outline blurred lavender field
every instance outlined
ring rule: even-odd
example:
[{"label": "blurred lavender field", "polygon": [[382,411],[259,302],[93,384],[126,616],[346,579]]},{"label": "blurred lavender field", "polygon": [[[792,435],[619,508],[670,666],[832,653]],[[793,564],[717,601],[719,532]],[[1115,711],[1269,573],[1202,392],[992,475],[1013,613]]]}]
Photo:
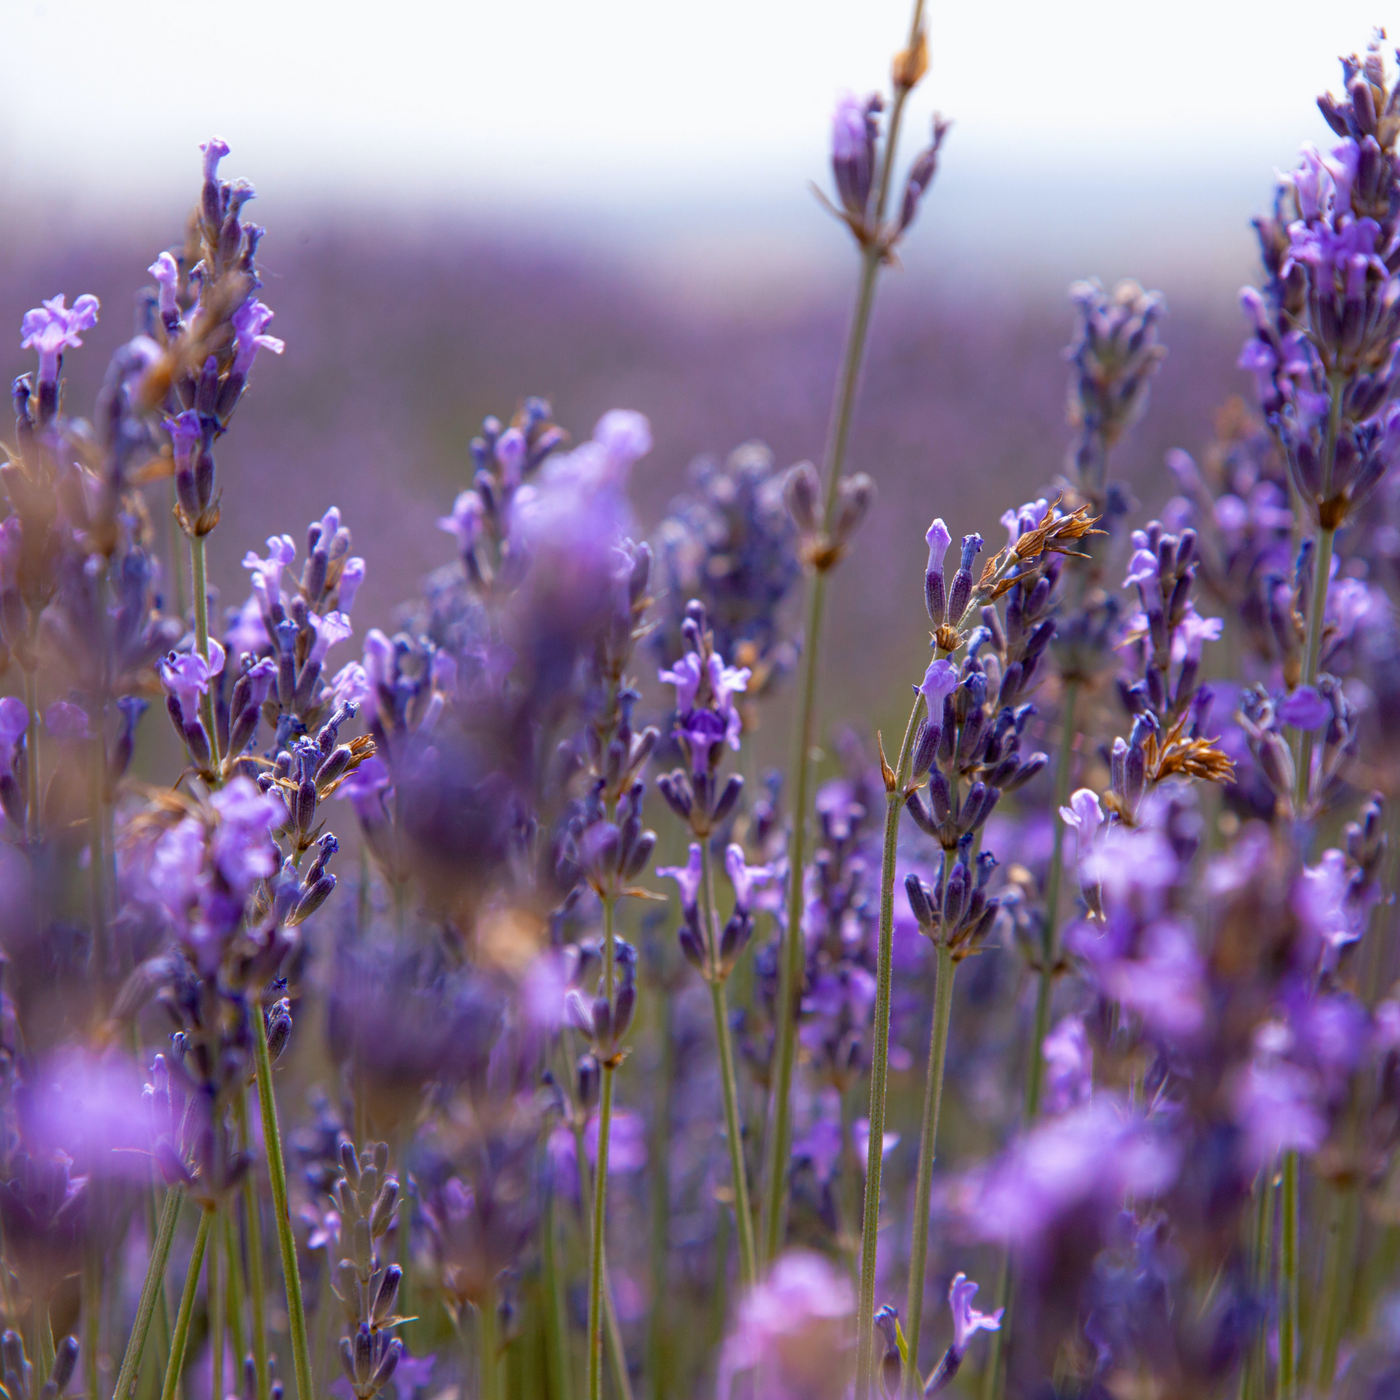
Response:
[{"label": "blurred lavender field", "polygon": [[[582,253],[460,223],[355,230],[354,221],[321,213],[274,229],[264,246],[266,283],[288,351],[260,375],[239,428],[223,450],[230,467],[222,525],[210,540],[212,581],[235,606],[246,583],[238,562],[272,525],[285,530],[336,502],[364,531],[366,613],[379,618],[416,591],[421,575],[453,558],[451,543],[432,529],[445,501],[468,483],[467,444],[484,416],[514,407],[526,392],[548,396],[559,421],[581,434],[610,406],[625,403],[650,417],[657,447],[634,479],[633,500],[648,536],[699,455],[720,456],[752,438],[767,442],[780,466],[820,456],[849,306],[849,277],[838,262],[800,288],[784,275],[768,294],[704,262],[681,280],[681,296],[642,249],[638,270],[594,247]],[[859,666],[831,666],[829,714],[893,724],[909,654],[928,625],[907,580],[920,569],[923,518],[942,512],[994,539],[1005,502],[1033,497],[1062,471],[1066,446],[1064,357],[1072,320],[1069,302],[1040,275],[998,285],[974,265],[956,281],[929,273],[938,249],[919,248],[919,271],[893,273],[878,304],[852,442],[852,466],[875,475],[880,490],[868,527],[859,534],[831,619],[836,650]],[[1232,296],[1203,297],[1179,265],[1167,285],[1169,357],[1154,383],[1152,410],[1114,461],[1150,516],[1172,492],[1163,453],[1206,443],[1225,393],[1247,391],[1248,377],[1234,369],[1243,322]],[[0,240],[0,324],[17,324],[37,287],[89,288],[101,298],[105,316],[69,370],[75,402],[89,402],[107,354],[130,333],[122,311],[162,235],[106,229],[95,243],[41,241],[21,227]],[[1108,282],[1133,268],[1081,269]],[[1220,288],[1218,265],[1201,268],[1208,287]],[[779,762],[786,742],[777,738],[764,759]]]}]

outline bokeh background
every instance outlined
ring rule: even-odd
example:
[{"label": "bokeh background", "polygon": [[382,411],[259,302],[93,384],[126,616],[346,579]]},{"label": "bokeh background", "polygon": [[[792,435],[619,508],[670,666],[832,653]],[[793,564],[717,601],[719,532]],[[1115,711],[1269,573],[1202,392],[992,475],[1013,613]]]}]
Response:
[{"label": "bokeh background", "polygon": [[[710,0],[705,5],[626,0],[367,4],[248,0],[208,22],[165,0],[8,2],[0,55],[0,328],[12,327],[11,373],[26,366],[16,332],[24,309],[56,291],[99,294],[104,319],[68,367],[77,404],[88,403],[110,349],[129,334],[132,298],[156,252],[177,241],[198,186],[198,142],[217,131],[234,149],[222,172],[256,183],[269,301],[287,353],[260,361],[252,393],[220,451],[225,517],[212,540],[212,580],[236,603],[247,585],[237,561],[273,527],[297,534],[330,503],[341,505],[371,569],[357,618],[381,622],[454,547],[432,524],[467,480],[466,444],[484,413],[508,414],[525,393],[544,393],[577,436],[610,406],[636,407],[652,418],[657,448],[634,482],[642,528],[653,528],[696,457],[762,438],[783,462],[820,457],[855,272],[848,236],[812,197],[810,181],[825,182],[829,111],[840,90],[878,87],[909,23],[905,0]],[[1242,328],[1234,294],[1254,274],[1250,224],[1301,141],[1328,139],[1313,96],[1338,82],[1336,55],[1360,49],[1385,14],[1362,3],[1013,3],[929,9],[932,70],[913,100],[906,160],[936,107],[955,121],[935,187],[880,292],[850,463],[875,475],[881,496],[836,590],[827,715],[891,715],[926,635],[917,580],[928,518],[997,536],[1000,511],[1051,481],[1062,463],[1068,282],[1133,276],[1167,295],[1169,352],[1146,423],[1115,463],[1149,509],[1168,493],[1163,451],[1205,444],[1218,406],[1246,383],[1233,364]]]}]

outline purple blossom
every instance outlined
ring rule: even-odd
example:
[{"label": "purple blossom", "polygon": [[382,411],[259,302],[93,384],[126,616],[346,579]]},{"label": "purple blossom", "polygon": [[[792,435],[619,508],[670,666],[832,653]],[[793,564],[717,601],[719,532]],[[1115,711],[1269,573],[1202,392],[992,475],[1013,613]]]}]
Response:
[{"label": "purple blossom", "polygon": [[451,515],[440,517],[437,522],[438,528],[455,536],[461,553],[466,556],[473,550],[480,535],[483,521],[483,506],[479,494],[473,490],[465,490],[456,497]]},{"label": "purple blossom", "polygon": [[750,866],[746,864],[743,847],[730,843],[725,852],[725,868],[734,889],[736,909],[745,913],[751,911],[754,885],[766,883],[772,879],[773,872],[770,866]]},{"label": "purple blossom", "polygon": [[281,339],[264,333],[266,325],[273,319],[274,312],[263,303],[250,298],[235,311],[231,319],[235,331],[236,347],[232,370],[233,374],[246,377],[259,350],[264,349],[279,355],[283,353],[286,344]]},{"label": "purple blossom", "polygon": [[87,714],[81,707],[65,701],[55,701],[44,712],[45,726],[53,737],[61,742],[90,738],[90,733]]},{"label": "purple blossom", "polygon": [[149,1115],[143,1103],[143,1077],[134,1063],[118,1052],[95,1053],[75,1044],[58,1049],[33,1070],[23,1108],[24,1137],[30,1150],[47,1155],[63,1151],[84,1175],[142,1183],[150,1179],[150,1150]]},{"label": "purple blossom", "polygon": [[338,601],[340,611],[347,616],[351,612],[355,598],[364,580],[366,572],[366,563],[362,557],[352,556],[346,560],[342,570],[338,586]]},{"label": "purple blossom", "polygon": [[71,309],[66,307],[64,293],[43,302],[41,307],[29,310],[23,317],[21,348],[33,348],[39,355],[39,381],[43,384],[53,384],[57,381],[59,360],[66,349],[82,345],[81,333],[96,325],[100,308],[98,298],[90,294],[79,295]]},{"label": "purple blossom", "polygon": [[251,550],[246,553],[242,562],[243,567],[260,576],[267,591],[275,595],[280,589],[282,571],[293,563],[296,557],[296,544],[288,534],[267,538],[267,556],[262,559]]},{"label": "purple blossom", "polygon": [[281,800],[272,794],[262,794],[248,778],[236,777],[210,797],[210,802],[218,816],[211,847],[213,862],[236,899],[245,899],[257,882],[272,875],[280,863],[278,850],[270,834],[286,814]]},{"label": "purple blossom", "polygon": [[859,159],[865,152],[867,136],[866,101],[849,90],[839,96],[832,116],[832,159],[838,162],[847,162]]},{"label": "purple blossom", "polygon": [[949,1302],[953,1328],[952,1352],[960,1360],[964,1356],[973,1336],[978,1330],[999,1331],[1004,1310],[999,1308],[992,1314],[981,1313],[972,1306],[972,1301],[978,1291],[978,1285],[960,1271],[953,1278],[949,1292]]},{"label": "purple blossom", "polygon": [[0,778],[9,777],[13,772],[14,753],[19,740],[26,734],[29,722],[29,711],[21,700],[13,696],[0,698]]},{"label": "purple blossom", "polygon": [[207,142],[201,143],[199,148],[203,156],[203,176],[206,181],[214,181],[217,177],[217,172],[220,161],[229,154],[230,148],[222,138],[215,136]]},{"label": "purple blossom", "polygon": [[310,615],[310,620],[317,637],[309,650],[308,661],[314,663],[323,661],[330,647],[349,638],[354,630],[349,619],[343,611],[334,611],[324,616]]},{"label": "purple blossom", "polygon": [[918,690],[924,697],[927,713],[931,723],[942,724],[944,699],[955,691],[959,682],[959,669],[954,663],[946,659],[935,659],[928,667],[923,681]]},{"label": "purple blossom", "polygon": [[1282,1151],[1313,1152],[1320,1146],[1326,1134],[1326,1120],[1317,1104],[1318,1087],[1312,1075],[1295,1064],[1280,1060],[1262,1062],[1255,1060],[1236,1080],[1231,1096],[1235,1119],[1244,1134],[1242,1152],[1247,1168],[1255,1171],[1273,1162]]},{"label": "purple blossom", "polygon": [[1068,1015],[1044,1038],[1043,1047],[1046,1111],[1052,1114],[1062,1113],[1088,1101],[1092,1094],[1092,1052],[1082,1018]]},{"label": "purple blossom", "polygon": [[159,664],[160,680],[167,694],[175,698],[186,722],[192,721],[197,714],[201,696],[208,692],[211,680],[222,672],[225,661],[224,649],[217,641],[210,639],[208,660],[196,652],[182,653],[170,652]]},{"label": "purple blossom", "polygon": [[677,882],[684,908],[689,911],[697,906],[700,886],[703,878],[703,854],[699,843],[691,842],[686,866],[656,868],[655,873],[659,878],[673,879]]},{"label": "purple blossom", "polygon": [[1332,707],[1313,686],[1300,686],[1276,705],[1276,714],[1283,723],[1304,730],[1317,730],[1332,717]]},{"label": "purple blossom", "polygon": [[1069,806],[1061,806],[1058,813],[1064,822],[1075,829],[1079,855],[1082,862],[1093,848],[1095,836],[1105,820],[1098,796],[1091,789],[1079,789],[1072,795]]},{"label": "purple blossom", "polygon": [[367,675],[362,665],[357,662],[349,662],[331,680],[331,704],[334,709],[338,709],[348,703],[360,707],[370,695],[370,687]]},{"label": "purple blossom", "polygon": [[147,270],[159,286],[158,309],[163,318],[170,318],[178,314],[179,268],[175,257],[168,251],[162,251],[156,260]]},{"label": "purple blossom", "polygon": [[658,678],[662,683],[673,685],[676,689],[676,710],[678,714],[686,714],[694,709],[699,690],[702,669],[699,655],[694,652],[687,652],[668,670],[658,671]]}]

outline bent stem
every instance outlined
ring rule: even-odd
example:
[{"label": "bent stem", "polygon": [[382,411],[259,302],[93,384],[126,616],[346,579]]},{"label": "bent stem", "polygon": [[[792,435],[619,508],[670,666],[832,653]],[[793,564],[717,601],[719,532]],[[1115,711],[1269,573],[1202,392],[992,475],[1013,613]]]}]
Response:
[{"label": "bent stem", "polygon": [[[810,778],[816,730],[816,685],[828,571],[820,567],[809,582],[803,637],[803,673],[789,784],[793,796],[786,922],[780,964],[776,1031],[777,1057],[766,1146],[761,1260],[766,1264],[777,1254],[783,1237],[787,1190],[787,1166],[791,1137],[791,1088],[796,1056],[796,1016],[801,993],[804,951],[801,926]],[[882,254],[876,241],[862,247],[856,298],[838,380],[823,462],[825,481],[823,532],[830,535],[846,454]],[[875,202],[875,227],[883,224],[888,203],[903,111],[911,87],[896,83]],[[907,49],[912,53],[922,36],[924,0],[914,0]]]},{"label": "bent stem", "polygon": [[260,1006],[252,1008],[253,1036],[256,1059],[257,1085],[276,1227],[283,1272],[298,1400],[315,1400],[312,1386],[308,1336],[293,1234],[289,1215],[286,1175],[273,1085],[265,1019]]},{"label": "bent stem", "polygon": [[922,1132],[916,1187],[907,1310],[907,1361],[903,1377],[903,1395],[914,1396],[921,1384],[918,1357],[925,1278],[929,1224],[932,1172],[935,1159],[951,1012],[953,983],[956,966],[949,948],[942,943],[938,946],[934,1017],[925,1092]]},{"label": "bent stem", "polygon": [[200,1272],[215,1212],[210,1205],[202,1208],[192,1254],[184,1285],[161,1394],[161,1400],[174,1400],[180,1380],[198,1286]]},{"label": "bent stem", "polygon": [[924,702],[921,694],[914,699],[893,776],[893,786],[887,776],[887,806],[883,845],[876,999],[874,1013],[869,1132],[862,1238],[857,1343],[857,1400],[867,1400],[873,1384],[874,1354],[874,1304],[887,1084],[892,973],[893,906],[898,827],[916,728]]},{"label": "bent stem", "polygon": [[127,1344],[113,1393],[116,1400],[128,1400],[137,1376],[145,1344],[158,1299],[161,1295],[164,1275],[167,1266],[179,1213],[185,1194],[183,1186],[168,1187],[153,1244],[134,1325]]}]

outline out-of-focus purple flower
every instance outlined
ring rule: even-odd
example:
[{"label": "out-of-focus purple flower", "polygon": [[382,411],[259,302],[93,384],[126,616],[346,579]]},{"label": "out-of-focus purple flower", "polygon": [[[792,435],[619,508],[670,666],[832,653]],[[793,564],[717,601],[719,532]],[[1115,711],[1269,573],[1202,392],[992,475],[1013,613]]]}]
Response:
[{"label": "out-of-focus purple flower", "polygon": [[243,777],[235,777],[209,799],[219,817],[212,843],[212,854],[216,866],[235,897],[244,899],[257,882],[273,874],[279,865],[278,851],[271,838],[271,831],[285,815],[282,802],[275,795],[261,793],[252,781]]},{"label": "out-of-focus purple flower", "polygon": [[756,1371],[756,1394],[767,1400],[839,1400],[849,1384],[853,1351],[855,1298],[848,1276],[820,1255],[795,1249],[777,1258],[766,1278],[740,1301],[733,1331],[725,1342],[718,1366],[717,1400],[729,1400],[732,1381],[743,1371]]},{"label": "out-of-focus purple flower", "polygon": [[1105,818],[1098,796],[1091,789],[1079,789],[1071,797],[1069,806],[1060,806],[1059,813],[1062,820],[1075,829],[1080,859],[1084,859],[1092,849],[1095,837]]},{"label": "out-of-focus purple flower", "polygon": [[964,1356],[973,1336],[978,1330],[999,1331],[1004,1310],[999,1308],[993,1314],[984,1314],[974,1308],[971,1303],[978,1291],[978,1285],[960,1272],[953,1277],[949,1292],[949,1302],[953,1328],[952,1351],[960,1359]]},{"label": "out-of-focus purple flower", "polygon": [[1276,1160],[1279,1153],[1291,1150],[1311,1153],[1319,1147],[1326,1134],[1326,1120],[1317,1103],[1319,1089],[1313,1076],[1300,1066],[1281,1060],[1255,1060],[1237,1077],[1231,1096],[1235,1119],[1243,1133],[1242,1152],[1247,1168],[1255,1171]]},{"label": "out-of-focus purple flower", "polygon": [[330,648],[353,635],[354,629],[348,617],[343,611],[335,611],[324,616],[310,615],[310,620],[315,630],[316,638],[308,655],[308,662],[322,662]]},{"label": "out-of-focus purple flower", "polygon": [[1129,1195],[1143,1200],[1159,1194],[1173,1182],[1178,1168],[1178,1154],[1158,1125],[1129,1108],[1112,1095],[1100,1093],[1064,1115],[1040,1123],[1012,1144],[999,1160],[968,1174],[952,1196],[969,1231],[976,1237],[1024,1247],[1032,1251],[1065,1219],[1089,1210],[1105,1220],[1118,1212]]},{"label": "out-of-focus purple flower", "polygon": [[773,872],[769,866],[750,866],[746,864],[744,849],[737,844],[730,844],[725,851],[725,867],[735,893],[736,909],[744,913],[751,911],[755,885],[766,883],[771,880]]},{"label": "out-of-focus purple flower", "polygon": [[160,314],[164,319],[178,314],[179,267],[175,258],[169,251],[162,251],[154,262],[147,270],[156,281],[159,287],[158,308]]},{"label": "out-of-focus purple flower", "polygon": [[274,316],[273,311],[263,303],[250,298],[235,311],[231,319],[235,330],[236,345],[232,373],[246,377],[259,350],[264,349],[279,355],[283,353],[286,344],[281,339],[264,333],[265,328]]},{"label": "out-of-focus purple flower", "polygon": [[59,1151],[68,1154],[79,1172],[97,1178],[147,1181],[150,1173],[149,1114],[143,1102],[143,1075],[129,1059],[114,1050],[99,1055],[77,1045],[61,1048],[35,1068],[26,1087],[21,1109],[25,1140],[31,1151],[47,1156]]},{"label": "out-of-focus purple flower", "polygon": [[336,790],[336,796],[350,800],[362,822],[369,823],[383,819],[385,794],[391,790],[391,779],[387,767],[379,757],[372,756],[356,768]]},{"label": "out-of-focus purple flower", "polygon": [[1319,940],[1332,957],[1343,947],[1358,940],[1364,933],[1371,909],[1382,894],[1374,883],[1354,882],[1344,851],[1333,848],[1325,851],[1316,865],[1304,868],[1294,890],[1293,906],[1308,933]]},{"label": "out-of-focus purple flower", "polygon": [[29,722],[29,711],[22,701],[15,697],[0,698],[0,779],[12,775],[16,744],[26,733]]},{"label": "out-of-focus purple flower", "polygon": [[1333,711],[1331,704],[1322,697],[1314,686],[1300,686],[1277,704],[1275,713],[1283,723],[1304,730],[1316,730],[1332,718]]},{"label": "out-of-focus purple flower", "polygon": [[59,359],[67,348],[82,346],[81,333],[96,325],[100,308],[99,298],[90,294],[79,295],[72,308],[67,308],[65,294],[59,294],[26,313],[22,321],[22,347],[35,349],[39,357],[39,379],[41,384],[53,384],[57,381]]},{"label": "out-of-focus purple flower", "polygon": [[694,709],[701,678],[701,665],[699,655],[693,652],[687,652],[676,661],[670,670],[658,671],[658,680],[664,684],[674,685],[676,691],[676,710],[678,714],[684,714]]},{"label": "out-of-focus purple flower", "polygon": [[1082,1018],[1068,1015],[1046,1036],[1043,1045],[1046,1111],[1051,1114],[1063,1113],[1089,1100],[1092,1094],[1092,1051]]},{"label": "out-of-focus purple flower", "polygon": [[44,712],[45,725],[51,735],[60,742],[90,738],[87,713],[79,706],[65,701],[54,701]]},{"label": "out-of-focus purple flower", "polygon": [[333,678],[331,684],[331,704],[333,709],[339,709],[346,704],[353,704],[358,708],[369,697],[370,689],[368,678],[363,667],[357,662],[349,662]]},{"label": "out-of-focus purple flower", "polygon": [[833,113],[831,139],[833,160],[843,162],[854,160],[864,152],[866,140],[866,100],[847,90],[839,96]]},{"label": "out-of-focus purple flower", "polygon": [[689,848],[688,862],[685,866],[655,868],[655,874],[660,878],[674,879],[678,885],[683,905],[688,910],[696,907],[702,878],[702,866],[703,854],[699,843],[693,841]]},{"label": "out-of-focus purple flower", "polygon": [[1074,925],[1066,933],[1066,946],[1088,963],[1104,995],[1137,1013],[1147,1028],[1169,1039],[1190,1038],[1201,1029],[1205,1016],[1205,968],[1193,927],[1181,917],[1159,917],[1139,930],[1128,930],[1111,913],[1103,933],[1087,922]]},{"label": "out-of-focus purple flower", "polygon": [[465,555],[473,550],[481,533],[483,518],[483,508],[480,496],[473,490],[465,490],[457,495],[451,515],[438,518],[438,528],[455,536],[461,553]]}]

